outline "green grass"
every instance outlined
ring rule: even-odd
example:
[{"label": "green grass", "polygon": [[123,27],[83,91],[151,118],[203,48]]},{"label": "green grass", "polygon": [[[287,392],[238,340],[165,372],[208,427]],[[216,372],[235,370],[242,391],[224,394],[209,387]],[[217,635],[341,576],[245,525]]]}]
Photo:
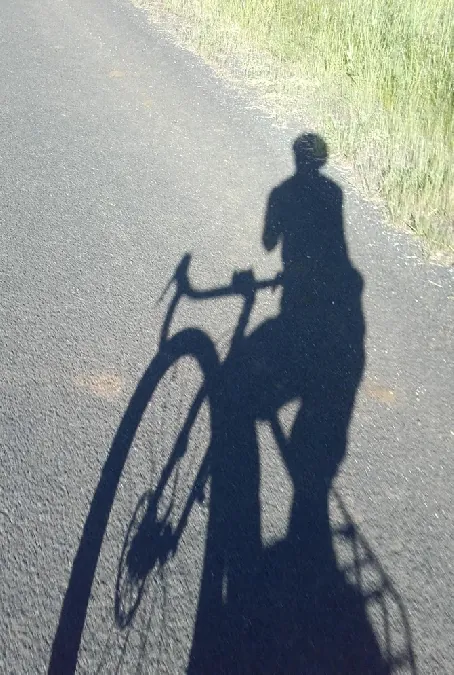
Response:
[{"label": "green grass", "polygon": [[405,225],[422,237],[433,251],[454,253],[454,77],[454,0],[286,0],[134,0],[156,12],[168,11],[183,20],[174,24],[185,41],[237,80],[255,86],[266,102],[280,117],[304,120],[325,137],[336,154],[348,158],[369,190],[383,198],[395,223]]}]

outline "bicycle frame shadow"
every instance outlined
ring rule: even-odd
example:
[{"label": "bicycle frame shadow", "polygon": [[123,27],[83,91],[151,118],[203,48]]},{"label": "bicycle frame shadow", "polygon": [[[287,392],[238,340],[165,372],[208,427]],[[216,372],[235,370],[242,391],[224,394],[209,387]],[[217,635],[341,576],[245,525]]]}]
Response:
[{"label": "bicycle frame shadow", "polygon": [[[343,198],[341,189],[321,171],[328,152],[321,138],[305,134],[294,143],[296,172],[270,193],[262,236],[266,251],[281,247],[283,268],[280,316],[264,323],[246,337],[245,331],[254,300],[247,293],[247,277],[242,278],[245,303],[226,358],[220,365],[212,357],[207,336],[204,345],[186,345],[187,353],[196,348],[207,382],[197,396],[180,437],[185,439],[203,399],[208,396],[211,409],[211,440],[203,475],[210,478],[210,501],[204,563],[188,672],[194,675],[217,673],[310,673],[328,675],[383,674],[402,669],[415,674],[416,668],[408,621],[401,599],[364,538],[359,534],[339,495],[333,489],[333,482],[346,455],[349,424],[364,366],[365,324],[362,309],[363,280],[349,259],[343,224]],[[104,535],[117,488],[137,428],[154,387],[152,362],[134,393],[113,442],[92,501],[72,570],[53,646],[49,673],[74,673],[92,585]],[[269,423],[291,480],[294,494],[287,537],[268,548],[262,545],[260,515],[260,452],[256,431],[257,420]],[[302,402],[291,429],[281,429],[276,410],[294,398]],[[383,617],[383,635],[378,637],[369,612],[373,603]],[[334,527],[330,521],[329,496],[335,500],[340,522]],[[393,646],[391,634],[393,621],[401,626],[401,645]],[[342,564],[335,544],[346,542],[351,553]],[[176,274],[187,273],[188,258],[184,258]],[[170,319],[162,328],[162,344],[166,342]],[[142,549],[144,568],[151,551]],[[188,501],[197,499],[198,484]],[[167,314],[172,317],[176,301]]]}]

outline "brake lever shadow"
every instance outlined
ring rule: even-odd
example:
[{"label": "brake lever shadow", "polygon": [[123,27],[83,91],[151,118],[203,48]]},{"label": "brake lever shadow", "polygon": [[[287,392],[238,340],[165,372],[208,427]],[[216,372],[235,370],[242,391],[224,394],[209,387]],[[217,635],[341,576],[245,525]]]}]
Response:
[{"label": "brake lever shadow", "polygon": [[163,300],[173,283],[175,282],[177,286],[177,292],[179,291],[181,293],[184,286],[189,287],[188,280],[188,269],[192,258],[192,254],[186,253],[182,258],[175,271],[171,278],[169,280],[158,299],[156,304],[160,304]]}]

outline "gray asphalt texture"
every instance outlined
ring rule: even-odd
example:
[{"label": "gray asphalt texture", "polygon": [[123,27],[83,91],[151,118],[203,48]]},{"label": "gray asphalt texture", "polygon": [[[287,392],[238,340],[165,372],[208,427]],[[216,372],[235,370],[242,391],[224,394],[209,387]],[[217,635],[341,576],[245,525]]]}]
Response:
[{"label": "gray asphalt texture", "polygon": [[[125,0],[20,0],[0,3],[0,332],[1,338],[0,427],[0,673],[43,673],[48,668],[71,572],[92,500],[115,433],[141,376],[156,352],[167,301],[157,301],[183,254],[191,252],[190,278],[201,289],[229,284],[233,271],[253,268],[256,278],[270,278],[282,267],[278,249],[269,254],[262,245],[264,213],[271,190],[293,173],[292,141],[302,129],[279,130],[242,95],[230,90],[195,56],[178,47]],[[454,672],[453,360],[454,294],[451,270],[425,262],[410,237],[383,226],[378,209],[363,201],[332,166],[325,171],[344,190],[346,235],[351,261],[364,280],[363,307],[366,326],[366,365],[349,430],[348,452],[334,482],[356,528],[367,539],[374,561],[393,583],[391,602],[406,608],[418,673]],[[95,574],[78,653],[78,672],[186,672],[194,629],[209,501],[199,506],[168,569],[151,580],[132,624],[122,630],[115,619],[114,602],[117,568],[125,534],[137,501],[168,456],[168,433],[151,417],[139,433],[118,489]],[[261,471],[262,539],[267,547],[286,536],[292,496],[285,467],[264,429],[261,432]],[[199,325],[224,350],[240,313],[239,299],[182,302],[172,330]],[[253,311],[251,327],[279,313],[279,293],[262,292]],[[208,445],[207,416],[200,414],[198,450]],[[189,369],[181,386],[188,397],[196,375]],[[178,424],[178,407],[171,403],[171,424]],[[59,672],[71,672],[68,660]]]}]

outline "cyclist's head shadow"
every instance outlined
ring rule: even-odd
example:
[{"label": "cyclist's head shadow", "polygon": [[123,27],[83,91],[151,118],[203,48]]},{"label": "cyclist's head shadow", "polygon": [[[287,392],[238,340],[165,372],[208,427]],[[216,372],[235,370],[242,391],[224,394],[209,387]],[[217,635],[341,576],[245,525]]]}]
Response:
[{"label": "cyclist's head shadow", "polygon": [[328,148],[324,139],[317,135],[308,133],[298,136],[293,143],[292,147],[295,161],[296,171],[300,173],[304,173],[316,171],[322,168],[326,163],[328,159]]}]

